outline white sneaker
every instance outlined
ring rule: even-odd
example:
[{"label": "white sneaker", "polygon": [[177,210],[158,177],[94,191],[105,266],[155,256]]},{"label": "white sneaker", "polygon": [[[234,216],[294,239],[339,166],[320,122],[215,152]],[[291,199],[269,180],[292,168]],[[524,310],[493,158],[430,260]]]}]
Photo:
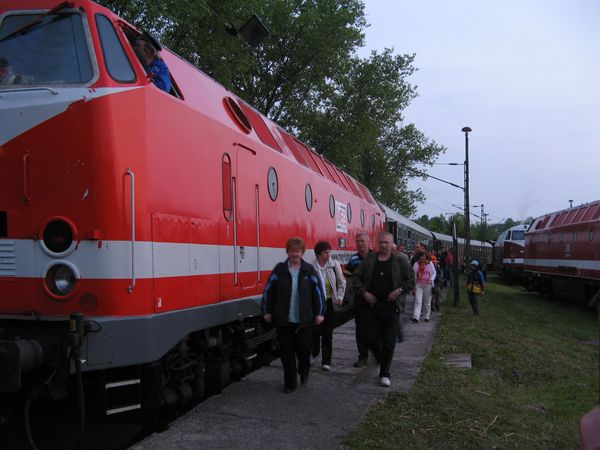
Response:
[{"label": "white sneaker", "polygon": [[322,370],[329,371],[331,369],[330,365],[324,364],[321,365]]},{"label": "white sneaker", "polygon": [[389,378],[387,377],[381,377],[380,380],[380,385],[386,387],[387,387],[391,386],[391,382]]}]

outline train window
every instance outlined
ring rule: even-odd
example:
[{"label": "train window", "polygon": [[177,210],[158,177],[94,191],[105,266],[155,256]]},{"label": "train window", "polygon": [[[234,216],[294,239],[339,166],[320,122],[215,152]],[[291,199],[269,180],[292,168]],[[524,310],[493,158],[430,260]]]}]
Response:
[{"label": "train window", "polygon": [[547,242],[550,243],[552,242],[552,235],[553,234],[549,233],[547,235]]},{"label": "train window", "polygon": [[347,218],[349,223],[353,222],[352,221],[352,210],[351,205],[349,202],[347,205]]},{"label": "train window", "polygon": [[364,211],[362,208],[360,214],[361,227],[364,227],[365,220],[365,216]]},{"label": "train window", "polygon": [[229,221],[232,217],[232,170],[230,156],[224,153],[222,161],[222,174],[223,196],[223,210],[225,219]]},{"label": "train window", "polygon": [[575,243],[577,240],[577,233],[575,230],[572,235],[572,239]]},{"label": "train window", "polygon": [[523,230],[513,230],[512,233],[512,240],[524,240],[525,238],[525,231]]},{"label": "train window", "polygon": [[248,118],[238,104],[233,98],[229,97],[224,97],[223,102],[226,110],[230,116],[236,124],[244,133],[248,134],[252,129],[252,125]]},{"label": "train window", "polygon": [[268,127],[259,113],[243,102],[239,102],[239,105],[244,112],[261,141],[277,151],[281,152],[281,149]]},{"label": "train window", "polygon": [[589,241],[593,241],[594,239],[594,230],[592,229],[590,229],[588,233],[588,235]]},{"label": "train window", "polygon": [[375,216],[375,215],[372,215],[371,224],[373,231],[375,228],[376,223]]},{"label": "train window", "polygon": [[559,235],[559,242],[561,242],[561,244],[564,240],[564,234],[562,231]]},{"label": "train window", "polygon": [[335,199],[332,193],[329,198],[329,208],[330,216],[333,218],[335,215]]},{"label": "train window", "polygon": [[268,171],[267,182],[268,186],[268,190],[271,200],[275,201],[278,196],[278,177],[276,171],[273,167],[270,167]]},{"label": "train window", "polygon": [[136,79],[135,73],[120,41],[113,25],[107,17],[101,14],[96,14],[96,22],[104,57],[104,61],[109,74],[116,82],[127,83],[134,82]]},{"label": "train window", "polygon": [[[82,15],[78,12],[73,13],[64,11],[65,2],[53,9],[55,13],[42,16],[38,13],[32,14],[5,15],[0,25],[0,34],[2,38],[0,45],[0,55],[11,63],[15,75],[10,84],[25,85],[85,84],[93,80],[94,72],[90,56],[91,45],[87,37],[87,24],[83,24]],[[36,20],[36,26],[28,26]]]},{"label": "train window", "polygon": [[305,201],[308,211],[311,211],[313,204],[313,197],[311,185],[307,183],[305,189]]}]

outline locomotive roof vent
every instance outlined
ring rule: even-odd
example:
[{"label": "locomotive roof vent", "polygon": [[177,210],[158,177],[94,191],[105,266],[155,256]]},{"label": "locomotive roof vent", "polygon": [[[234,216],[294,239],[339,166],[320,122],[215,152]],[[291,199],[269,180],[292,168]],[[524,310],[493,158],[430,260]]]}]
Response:
[{"label": "locomotive roof vent", "polygon": [[251,123],[246,115],[238,104],[233,98],[229,97],[225,97],[223,100],[226,109],[230,116],[239,127],[247,134],[253,129]]}]

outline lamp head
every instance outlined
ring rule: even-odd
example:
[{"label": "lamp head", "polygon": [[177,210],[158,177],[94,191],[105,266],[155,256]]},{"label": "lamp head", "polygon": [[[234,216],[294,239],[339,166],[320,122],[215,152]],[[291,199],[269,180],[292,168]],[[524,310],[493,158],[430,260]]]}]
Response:
[{"label": "lamp head", "polygon": [[461,131],[467,133],[472,131],[473,130],[469,127],[463,127]]}]

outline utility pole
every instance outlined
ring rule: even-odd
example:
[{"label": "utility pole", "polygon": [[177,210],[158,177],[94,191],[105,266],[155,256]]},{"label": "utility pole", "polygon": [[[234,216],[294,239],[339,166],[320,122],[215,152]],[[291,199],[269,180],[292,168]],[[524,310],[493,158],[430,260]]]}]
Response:
[{"label": "utility pole", "polygon": [[471,252],[470,249],[470,217],[469,194],[469,148],[468,133],[473,130],[469,127],[463,127],[461,131],[465,133],[465,151],[464,174],[464,203],[465,225],[464,229],[465,239],[465,250],[463,264],[469,264]]},{"label": "utility pole", "polygon": [[484,241],[485,239],[484,235],[485,221],[485,216],[484,205],[482,202],[481,207],[480,227],[481,235],[481,240]]},{"label": "utility pole", "polygon": [[485,241],[487,237],[487,216],[490,214],[486,213],[484,214],[483,215],[483,222],[484,226],[483,233],[483,240]]}]

